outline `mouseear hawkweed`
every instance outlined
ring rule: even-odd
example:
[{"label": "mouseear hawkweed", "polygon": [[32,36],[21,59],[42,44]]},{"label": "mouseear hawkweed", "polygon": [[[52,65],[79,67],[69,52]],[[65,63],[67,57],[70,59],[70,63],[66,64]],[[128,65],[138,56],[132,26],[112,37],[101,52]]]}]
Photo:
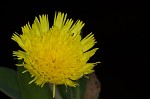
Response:
[{"label": "mouseear hawkweed", "polygon": [[33,78],[33,80],[29,82],[29,84],[33,82],[42,87],[45,83],[49,83],[53,84],[53,96],[55,96],[55,86],[58,85],[62,84],[70,86],[75,87],[79,84],[75,82],[75,81],[85,75],[94,72],[93,68],[98,62],[92,63],[88,63],[88,60],[94,55],[98,48],[92,48],[95,44],[96,42],[94,36],[92,33],[88,34],[85,38],[81,38],[81,30],[85,24],[82,21],[78,20],[75,22],[71,19],[67,19],[67,14],[66,14],[59,12],[55,14],[53,26],[49,27],[48,15],[42,15],[38,17],[40,18],[35,17],[34,23],[31,25],[29,23],[22,27],[22,34],[14,33],[11,39],[18,43],[18,45],[24,50],[13,51],[13,56],[17,56],[18,61],[19,60],[23,60],[23,63],[19,64],[16,65],[19,66],[24,66],[26,70],[26,71],[23,72],[29,72]]}]

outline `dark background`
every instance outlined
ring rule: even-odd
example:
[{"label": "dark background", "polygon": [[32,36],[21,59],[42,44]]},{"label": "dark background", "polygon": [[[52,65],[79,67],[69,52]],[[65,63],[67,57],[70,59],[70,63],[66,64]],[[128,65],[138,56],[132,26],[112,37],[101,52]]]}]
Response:
[{"label": "dark background", "polygon": [[[124,3],[120,4],[114,2],[94,1],[67,1],[59,0],[61,1],[41,0],[24,0],[20,1],[12,0],[8,0],[4,1],[0,1],[0,65],[15,69],[15,62],[12,56],[12,51],[19,49],[18,45],[10,39],[13,33],[17,32],[21,33],[21,26],[25,25],[28,22],[32,23],[35,17],[41,14],[49,14],[50,25],[52,25],[55,11],[60,11],[68,14],[68,18],[72,18],[75,20],[79,19],[87,23],[83,29],[83,35],[86,35],[92,31],[95,35],[97,42],[96,47],[99,47],[99,50],[94,57],[92,57],[91,61],[99,61],[103,62],[94,68],[98,77],[101,82],[102,86],[102,90],[100,95],[100,99],[143,99],[147,97],[148,89],[148,82],[149,78],[148,74],[149,70],[148,67],[150,66],[149,62],[150,56],[149,50],[150,51],[149,45],[150,21],[149,11],[145,10],[148,9],[147,5],[144,6],[135,4],[135,3],[128,5],[123,6]],[[0,95],[0,99],[4,99],[7,98],[2,92]]]}]

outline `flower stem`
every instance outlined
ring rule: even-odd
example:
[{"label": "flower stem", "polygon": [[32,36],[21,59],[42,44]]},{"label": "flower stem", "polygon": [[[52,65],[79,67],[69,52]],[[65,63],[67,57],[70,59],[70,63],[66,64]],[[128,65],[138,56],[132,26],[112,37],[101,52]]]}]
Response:
[{"label": "flower stem", "polygon": [[56,91],[56,86],[57,85],[53,84],[53,99],[55,97]]}]

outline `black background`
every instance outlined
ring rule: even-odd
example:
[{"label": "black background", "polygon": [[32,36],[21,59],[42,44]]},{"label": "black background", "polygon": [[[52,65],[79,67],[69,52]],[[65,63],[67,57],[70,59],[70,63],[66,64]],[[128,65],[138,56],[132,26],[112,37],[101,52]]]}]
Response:
[{"label": "black background", "polygon": [[[24,0],[20,1],[14,0],[8,0],[4,1],[0,1],[0,65],[3,66],[15,69],[15,61],[12,56],[12,51],[19,49],[18,45],[10,39],[12,35],[12,33],[17,32],[21,33],[21,26],[25,25],[28,22],[32,23],[35,17],[42,14],[48,14],[51,25],[52,25],[55,11],[60,11],[68,14],[68,18],[72,18],[75,20],[79,19],[87,23],[83,29],[83,34],[84,36],[91,32],[93,32],[98,43],[96,45],[99,49],[95,56],[90,61],[99,61],[103,62],[94,68],[98,77],[101,82],[102,86],[102,90],[100,95],[100,99],[142,99],[146,98],[148,93],[147,88],[149,77],[148,75],[149,69],[148,70],[149,64],[150,49],[149,46],[150,20],[149,11],[145,10],[149,8],[145,4],[144,6],[135,4],[135,3],[128,5],[123,6],[124,3],[119,4],[118,2],[91,1],[67,1],[59,0],[61,1],[41,0]],[[1,93],[0,95],[0,99],[4,99],[8,97]]]}]

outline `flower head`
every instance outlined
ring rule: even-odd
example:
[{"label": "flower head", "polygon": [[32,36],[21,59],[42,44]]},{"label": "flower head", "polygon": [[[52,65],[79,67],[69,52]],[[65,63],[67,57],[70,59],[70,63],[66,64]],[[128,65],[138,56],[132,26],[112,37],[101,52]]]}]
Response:
[{"label": "flower head", "polygon": [[42,86],[46,83],[51,83],[56,85],[63,84],[74,87],[78,84],[74,81],[82,77],[82,76],[93,72],[93,67],[98,63],[87,63],[90,57],[93,56],[98,48],[91,49],[95,44],[96,42],[94,38],[94,34],[90,33],[86,37],[82,39],[80,34],[84,24],[83,22],[79,20],[74,23],[72,19],[67,19],[67,14],[66,14],[59,12],[55,15],[54,22],[53,26],[50,29],[49,26],[48,16],[46,15],[39,16],[39,19],[36,17],[31,27],[29,23],[22,27],[22,34],[20,35],[16,33],[12,35],[12,40],[16,41],[18,44],[23,50],[13,51],[13,55],[18,57],[18,60],[24,60],[23,64],[18,64],[18,66],[24,66],[26,69],[34,78],[30,83],[34,82],[38,85]]}]

